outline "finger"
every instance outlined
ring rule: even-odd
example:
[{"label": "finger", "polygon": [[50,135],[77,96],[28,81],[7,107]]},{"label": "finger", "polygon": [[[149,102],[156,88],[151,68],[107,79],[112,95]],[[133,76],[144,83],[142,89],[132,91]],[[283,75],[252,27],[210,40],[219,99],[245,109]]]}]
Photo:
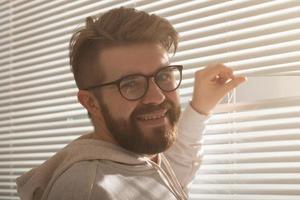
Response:
[{"label": "finger", "polygon": [[216,81],[220,84],[222,85],[231,80],[232,79],[234,79],[233,70],[228,70],[224,71],[220,72],[221,73],[217,75],[216,78],[215,78],[211,81]]},{"label": "finger", "polygon": [[217,82],[222,85],[224,84],[230,80],[231,80],[231,78],[227,76],[221,77],[221,76],[217,79],[216,80]]},{"label": "finger", "polygon": [[234,79],[233,71],[231,70],[223,72],[221,72],[218,76],[217,74],[218,78],[218,82],[223,84],[232,79]]},{"label": "finger", "polygon": [[229,92],[240,85],[241,84],[247,80],[247,79],[248,78],[244,77],[240,76],[242,77],[234,77],[233,79],[226,83],[224,89],[227,91],[225,92]]},{"label": "finger", "polygon": [[223,64],[214,64],[216,65],[211,65],[206,68],[206,72],[205,76],[210,79],[210,80],[215,79],[216,76],[224,76],[222,77],[233,74],[233,72],[231,68],[227,67]]}]

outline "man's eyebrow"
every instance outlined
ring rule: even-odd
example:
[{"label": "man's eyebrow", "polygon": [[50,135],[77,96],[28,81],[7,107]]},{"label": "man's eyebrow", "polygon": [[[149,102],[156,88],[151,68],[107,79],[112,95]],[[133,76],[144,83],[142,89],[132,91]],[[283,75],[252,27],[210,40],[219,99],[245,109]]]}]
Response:
[{"label": "man's eyebrow", "polygon": [[[124,75],[122,75],[118,78],[115,80],[121,79],[128,76],[135,75],[146,75],[148,74],[144,74],[140,72],[132,71],[133,72],[129,72]],[[161,68],[166,67],[170,65],[170,64],[169,60],[168,62],[160,64],[159,68],[157,69],[153,72],[149,74],[148,75],[152,74],[156,72],[161,69]]]}]

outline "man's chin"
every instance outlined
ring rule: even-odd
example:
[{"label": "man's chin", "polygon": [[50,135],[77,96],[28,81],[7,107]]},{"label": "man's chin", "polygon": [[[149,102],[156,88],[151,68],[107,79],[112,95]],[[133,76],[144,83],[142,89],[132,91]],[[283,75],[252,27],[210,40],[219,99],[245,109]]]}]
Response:
[{"label": "man's chin", "polygon": [[175,141],[177,135],[174,131],[174,128],[172,128],[169,123],[168,125],[153,126],[146,128],[142,130],[143,138],[144,141],[140,143],[144,145],[141,145],[141,148],[144,148],[145,154],[154,154],[163,152],[169,148]]}]

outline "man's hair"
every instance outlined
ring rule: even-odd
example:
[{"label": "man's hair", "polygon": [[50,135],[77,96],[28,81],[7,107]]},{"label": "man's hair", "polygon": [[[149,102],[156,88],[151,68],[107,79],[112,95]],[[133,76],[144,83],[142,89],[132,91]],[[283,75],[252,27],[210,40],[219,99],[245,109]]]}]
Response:
[{"label": "man's hair", "polygon": [[158,43],[169,52],[172,50],[175,54],[178,43],[178,34],[172,25],[165,19],[154,14],[149,14],[145,12],[137,10],[133,8],[122,8],[113,9],[98,17],[87,17],[85,26],[78,30],[72,37],[70,43],[70,63],[78,89],[84,89],[100,83],[103,78],[103,74],[100,74],[100,69],[99,68],[101,61],[99,60],[99,56],[102,49],[113,46],[149,42]]}]

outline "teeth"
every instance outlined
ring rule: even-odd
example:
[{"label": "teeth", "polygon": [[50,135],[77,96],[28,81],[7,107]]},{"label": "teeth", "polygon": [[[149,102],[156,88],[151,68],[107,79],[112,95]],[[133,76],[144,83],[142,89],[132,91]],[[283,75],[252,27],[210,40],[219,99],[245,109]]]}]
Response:
[{"label": "teeth", "polygon": [[149,115],[139,116],[138,118],[142,120],[152,120],[161,118],[165,116],[165,112],[164,114],[158,115]]}]

